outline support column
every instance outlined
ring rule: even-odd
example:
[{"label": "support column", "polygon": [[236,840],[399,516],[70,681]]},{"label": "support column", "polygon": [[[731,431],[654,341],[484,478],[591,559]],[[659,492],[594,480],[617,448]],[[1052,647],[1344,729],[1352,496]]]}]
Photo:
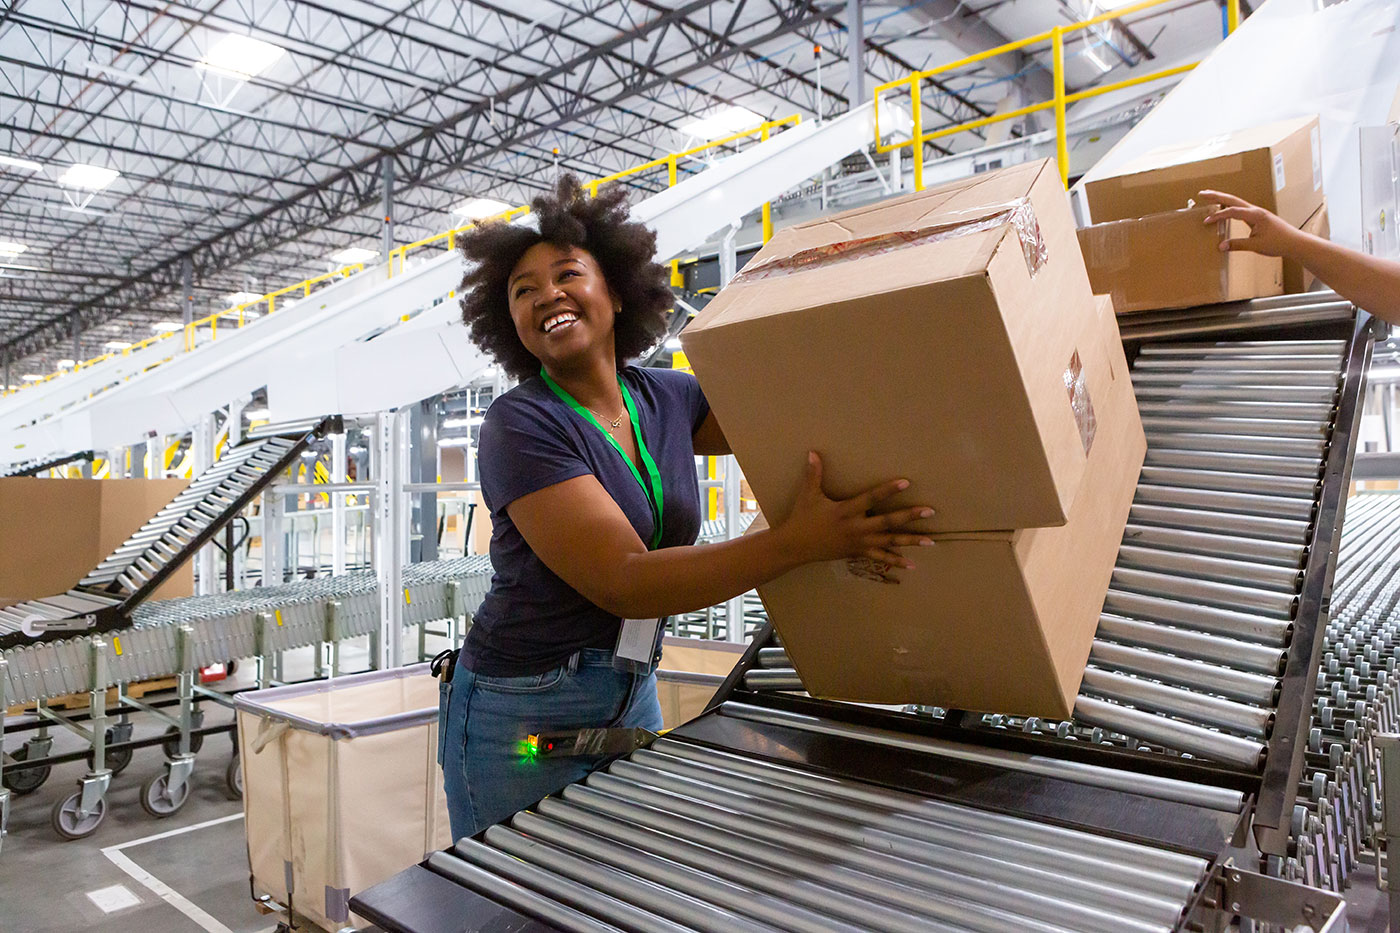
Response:
[{"label": "support column", "polygon": [[848,34],[848,52],[850,72],[847,94],[850,109],[854,110],[865,102],[865,72],[863,57],[865,43],[864,38],[863,21],[860,0],[847,0],[846,11]]},{"label": "support column", "polygon": [[[393,226],[393,203],[394,167],[393,156],[386,155],[382,158],[381,167],[381,212],[383,217],[382,238],[382,259],[387,262],[394,247]],[[391,267],[390,274],[395,271]]]},{"label": "support column", "polygon": [[[410,428],[411,444],[408,483],[431,483],[437,480],[437,410],[435,398],[417,403],[410,410]],[[423,492],[412,497],[413,509],[410,537],[410,561],[415,562],[436,560],[438,556],[437,539],[437,493]]]},{"label": "support column", "polygon": [[[345,494],[341,492],[333,492],[331,496],[332,526],[332,575],[340,575],[346,573],[346,509]],[[330,435],[331,451],[331,480],[333,484],[340,484],[347,481],[347,435],[343,433]]]},{"label": "support column", "polygon": [[70,328],[71,346],[70,357],[74,362],[75,366],[84,360],[81,350],[80,343],[80,329],[79,320],[75,317],[70,320]]},{"label": "support column", "polygon": [[3,363],[3,385],[0,385],[0,392],[9,391],[9,387],[13,384],[12,371],[12,361],[8,351],[4,354]]},{"label": "support column", "polygon": [[146,463],[148,443],[144,442],[133,445],[129,448],[130,454],[130,462],[128,475],[133,478],[145,478],[147,474]]},{"label": "support column", "polygon": [[262,520],[263,586],[277,586],[285,582],[286,558],[285,533],[285,513],[286,493],[275,485],[262,494]]},{"label": "support column", "polygon": [[[199,418],[193,426],[191,437],[192,479],[196,479],[213,465],[216,429],[214,415],[210,413]],[[206,543],[198,553],[196,565],[196,595],[210,595],[218,592],[217,581],[217,551],[212,543]]]},{"label": "support column", "polygon": [[182,323],[187,327],[193,322],[194,316],[193,273],[192,260],[187,256],[181,260],[182,300],[181,306],[182,316]]},{"label": "support column", "polygon": [[[725,539],[731,539],[737,536],[739,485],[739,470],[736,459],[732,456],[724,457],[724,479],[723,494],[726,520],[725,529]],[[720,284],[721,288],[727,285],[737,273],[737,257],[735,239],[739,226],[733,223],[725,233],[719,251]],[[743,600],[742,596],[726,601],[726,638],[733,642],[744,642],[743,617]]]},{"label": "support column", "polygon": [[376,663],[380,670],[400,667],[403,660],[403,608],[405,596],[402,579],[402,569],[407,550],[407,518],[404,514],[403,487],[408,467],[408,419],[406,411],[380,413],[376,421],[375,436],[376,459],[374,517],[374,562],[379,591],[381,616]]}]

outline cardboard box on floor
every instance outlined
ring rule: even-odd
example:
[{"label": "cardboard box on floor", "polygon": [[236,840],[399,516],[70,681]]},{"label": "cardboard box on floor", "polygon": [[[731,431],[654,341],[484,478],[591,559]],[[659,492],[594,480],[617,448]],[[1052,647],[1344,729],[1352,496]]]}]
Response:
[{"label": "cardboard box on floor", "polygon": [[1040,161],[982,175],[780,231],[682,333],[686,352],[762,509],[775,521],[785,517],[804,473],[809,449],[822,454],[828,491],[844,497],[901,475],[913,484],[894,504],[930,504],[938,513],[925,527],[937,531],[986,530],[1063,524],[1085,473],[1087,418],[1075,405],[1075,389],[1099,362],[1083,355],[1084,341],[1096,339],[1095,308],[1064,190],[1053,162]]},{"label": "cardboard box on floor", "polygon": [[[0,602],[15,602],[63,593],[70,589],[189,484],[183,479],[117,479],[109,480],[18,478],[0,479]],[[152,598],[161,599],[193,595],[193,563],[182,568],[156,590]]]},{"label": "cardboard box on floor", "polygon": [[[1283,275],[1284,293],[1291,294],[1305,292],[1311,289],[1316,277],[1295,260],[1285,260],[1283,264]],[[1326,199],[1323,203],[1301,227],[1304,232],[1326,239],[1330,239],[1330,224],[1327,211]]]},{"label": "cardboard box on floor", "polygon": [[808,692],[822,698],[889,704],[913,703],[1052,718],[1065,718],[1073,708],[1145,455],[1146,444],[1113,311],[1107,297],[1099,298],[1097,338],[1081,346],[1098,423],[1083,483],[1065,526],[1004,532],[939,535],[933,547],[907,549],[915,569],[897,572],[899,585],[874,582],[859,561],[809,564],[759,588],[759,593]]},{"label": "cardboard box on floor", "polygon": [[1218,245],[1225,234],[1232,238],[1249,236],[1247,224],[1233,220],[1207,225],[1204,218],[1215,208],[1205,206],[1092,225],[1078,231],[1080,246],[1094,292],[1111,296],[1117,313],[1147,310],[1184,308],[1281,294],[1285,291],[1282,260],[1246,251],[1221,252]]},{"label": "cardboard box on floor", "polygon": [[1205,188],[1231,193],[1274,212],[1293,225],[1302,226],[1323,202],[1320,130],[1315,115],[1266,124],[1189,143],[1156,149],[1127,164],[1116,175],[1087,182],[1085,191],[1092,222],[1097,224],[1185,208]]}]

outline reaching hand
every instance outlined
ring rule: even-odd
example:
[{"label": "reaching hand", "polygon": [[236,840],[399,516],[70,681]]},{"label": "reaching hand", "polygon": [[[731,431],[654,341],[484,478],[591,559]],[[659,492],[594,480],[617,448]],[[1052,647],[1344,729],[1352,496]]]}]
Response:
[{"label": "reaching hand", "polygon": [[908,480],[895,480],[879,485],[846,500],[836,501],[827,497],[822,488],[822,460],[812,451],[809,455],[805,481],[790,516],[776,531],[787,538],[788,544],[804,562],[862,558],[908,569],[913,563],[899,554],[894,549],[912,546],[931,546],[934,542],[924,534],[908,530],[907,526],[918,519],[932,517],[935,511],[924,506],[905,508],[883,514],[869,514],[875,506],[909,487]]},{"label": "reaching hand", "polygon": [[1288,257],[1295,251],[1298,230],[1267,210],[1252,204],[1236,196],[1212,190],[1203,190],[1197,195],[1201,202],[1222,205],[1205,218],[1205,224],[1211,224],[1232,219],[1244,221],[1250,227],[1250,236],[1246,238],[1222,239],[1219,247],[1222,251],[1237,250],[1247,250],[1273,257]]}]

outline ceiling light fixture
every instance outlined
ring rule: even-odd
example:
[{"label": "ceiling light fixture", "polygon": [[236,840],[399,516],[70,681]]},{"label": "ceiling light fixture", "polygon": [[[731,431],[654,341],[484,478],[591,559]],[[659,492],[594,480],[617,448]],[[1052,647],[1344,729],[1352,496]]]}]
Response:
[{"label": "ceiling light fixture", "polygon": [[61,369],[72,368],[75,364],[75,360],[69,359],[61,359],[56,361],[55,365]]},{"label": "ceiling light fixture", "polygon": [[670,338],[665,343],[665,349],[674,353],[683,349],[681,341],[677,338]]},{"label": "ceiling light fixture", "polygon": [[124,350],[128,349],[132,346],[132,342],[124,341],[114,340],[103,343],[104,349],[113,350]]},{"label": "ceiling light fixture", "polygon": [[509,204],[495,199],[474,197],[465,200],[451,209],[451,214],[473,222],[498,215],[512,209]]},{"label": "ceiling light fixture", "polygon": [[59,183],[70,187],[94,191],[103,189],[112,183],[122,173],[110,168],[84,163],[74,163],[57,178]]},{"label": "ceiling light fixture", "polygon": [[250,420],[258,420],[267,419],[270,411],[266,408],[250,408],[243,411],[244,416]]},{"label": "ceiling light fixture", "polygon": [[702,118],[680,126],[677,131],[683,136],[707,141],[729,135],[740,130],[757,126],[763,122],[763,118],[747,108],[735,104],[714,111]]},{"label": "ceiling light fixture", "polygon": [[25,382],[29,382],[31,383],[41,381],[46,377],[36,374],[25,374],[20,377]]},{"label": "ceiling light fixture", "polygon": [[238,291],[224,296],[227,301],[232,305],[247,304],[261,299],[263,296],[259,294],[246,291]]},{"label": "ceiling light fixture", "polygon": [[151,325],[152,330],[162,333],[168,333],[181,330],[184,326],[181,322],[173,321],[161,321]]},{"label": "ceiling light fixture", "polygon": [[18,157],[6,155],[0,155],[0,165],[7,166],[13,168],[36,172],[42,171],[43,166],[39,163],[35,161]]},{"label": "ceiling light fixture", "polygon": [[446,448],[465,447],[470,445],[471,441],[470,437],[461,436],[438,439],[437,447]]},{"label": "ceiling light fixture", "polygon": [[226,34],[214,44],[197,63],[204,68],[219,72],[243,81],[263,72],[286,53],[283,48],[249,36],[238,34]]},{"label": "ceiling light fixture", "polygon": [[17,257],[28,249],[27,245],[13,241],[0,241],[0,256],[13,257]]},{"label": "ceiling light fixture", "polygon": [[331,254],[328,259],[342,266],[363,263],[379,257],[378,251],[360,247],[347,247]]}]

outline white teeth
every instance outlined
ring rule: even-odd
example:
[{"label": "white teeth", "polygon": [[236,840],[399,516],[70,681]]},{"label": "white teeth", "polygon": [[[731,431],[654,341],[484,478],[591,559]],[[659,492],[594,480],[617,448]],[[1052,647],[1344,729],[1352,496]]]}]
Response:
[{"label": "white teeth", "polygon": [[545,333],[549,333],[561,326],[574,323],[578,321],[578,316],[571,312],[563,312],[545,320],[541,326],[541,328]]}]

